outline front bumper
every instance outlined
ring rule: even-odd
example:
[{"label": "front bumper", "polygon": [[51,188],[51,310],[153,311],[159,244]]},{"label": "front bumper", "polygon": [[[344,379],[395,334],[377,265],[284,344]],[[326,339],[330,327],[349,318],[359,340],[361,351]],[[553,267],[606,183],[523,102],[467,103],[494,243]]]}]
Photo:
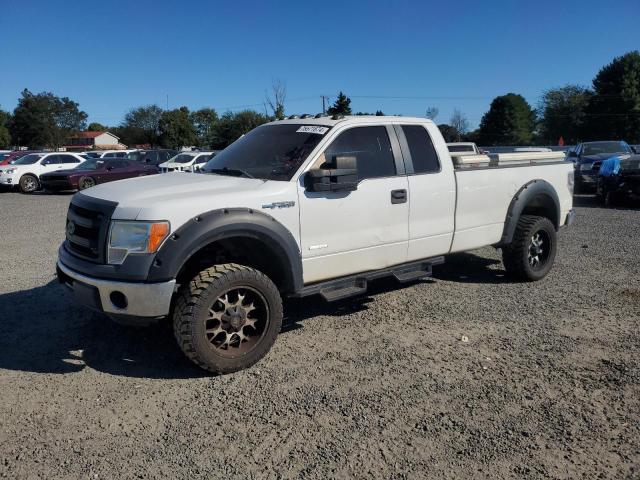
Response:
[{"label": "front bumper", "polygon": [[72,291],[75,299],[81,304],[92,309],[114,316],[129,317],[141,317],[149,319],[159,318],[168,315],[172,297],[176,284],[175,280],[157,283],[129,282],[124,282],[94,278],[79,273],[65,266],[62,262],[57,261],[57,272],[58,280]]},{"label": "front bumper", "polygon": [[51,180],[41,177],[41,184],[45,190],[59,191],[68,190],[74,190],[78,188],[77,185],[73,185],[67,180]]},{"label": "front bumper", "polygon": [[4,174],[0,174],[0,185],[11,186],[16,184],[13,177],[13,174],[6,174],[2,173]]}]

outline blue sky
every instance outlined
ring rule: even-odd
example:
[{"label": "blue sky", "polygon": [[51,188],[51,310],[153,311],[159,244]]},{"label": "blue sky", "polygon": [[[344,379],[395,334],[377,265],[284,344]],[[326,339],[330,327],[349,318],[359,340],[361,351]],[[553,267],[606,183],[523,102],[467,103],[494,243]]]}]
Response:
[{"label": "blue sky", "polygon": [[640,0],[592,1],[406,1],[196,1],[140,0],[120,1],[62,1],[0,0],[0,23],[3,29],[0,44],[0,108],[13,110],[23,87],[38,92],[45,90],[74,99],[90,115],[88,120],[117,125],[130,107],[153,103],[174,108],[185,105],[194,110],[207,105],[222,111],[244,107],[262,109],[265,93],[275,77],[284,80],[287,87],[287,113],[315,113],[321,110],[320,95],[334,95],[341,89],[351,97],[353,110],[423,116],[430,105],[439,108],[438,122],[447,122],[454,108],[460,108],[475,127],[494,96],[512,91],[523,94],[534,106],[543,90],[571,83],[589,85],[599,68],[625,52],[640,48]]}]

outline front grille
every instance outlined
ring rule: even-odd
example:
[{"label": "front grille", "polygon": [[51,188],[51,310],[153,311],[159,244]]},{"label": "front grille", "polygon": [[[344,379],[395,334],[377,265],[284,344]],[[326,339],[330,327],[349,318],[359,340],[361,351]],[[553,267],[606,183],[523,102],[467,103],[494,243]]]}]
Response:
[{"label": "front grille", "polygon": [[602,164],[602,161],[595,161],[592,166],[592,171],[597,172],[599,172],[600,169]]},{"label": "front grille", "polygon": [[68,211],[66,229],[66,247],[69,252],[79,257],[99,263],[104,263],[105,257],[105,248],[110,220],[117,203],[93,198],[77,193],[73,198]]}]

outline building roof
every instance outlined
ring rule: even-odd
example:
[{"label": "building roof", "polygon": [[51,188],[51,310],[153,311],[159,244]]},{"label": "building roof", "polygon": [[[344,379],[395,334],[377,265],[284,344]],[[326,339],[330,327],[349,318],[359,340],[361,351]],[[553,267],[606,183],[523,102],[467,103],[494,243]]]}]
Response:
[{"label": "building roof", "polygon": [[110,132],[106,131],[86,131],[84,132],[78,132],[74,134],[71,138],[95,138],[103,134],[108,134],[112,136],[117,139],[119,139],[120,138]]}]

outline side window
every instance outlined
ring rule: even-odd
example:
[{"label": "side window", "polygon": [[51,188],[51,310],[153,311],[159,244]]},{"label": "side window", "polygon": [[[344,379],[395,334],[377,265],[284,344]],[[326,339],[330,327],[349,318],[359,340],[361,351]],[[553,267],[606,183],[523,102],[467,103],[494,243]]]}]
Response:
[{"label": "side window", "polygon": [[61,162],[58,161],[58,155],[48,155],[41,163],[44,165],[53,165],[61,163]]},{"label": "side window", "polygon": [[439,172],[440,165],[436,151],[427,130],[423,126],[417,125],[405,125],[402,129],[407,141],[411,157],[415,174]]},{"label": "side window", "polygon": [[75,157],[71,155],[58,155],[58,161],[57,163],[65,164],[74,163],[78,163],[81,161]]},{"label": "side window", "polygon": [[382,126],[374,127],[358,127],[352,128],[340,134],[324,152],[324,156],[328,162],[332,162],[335,156],[355,156],[357,160],[358,176],[360,180],[371,178],[387,177],[396,175],[395,162],[386,128]]},{"label": "side window", "polygon": [[120,169],[125,167],[124,162],[125,161],[121,160],[117,159],[119,160],[112,160],[109,162],[108,163],[108,167],[110,167],[113,169]]},{"label": "side window", "polygon": [[196,159],[195,164],[203,164],[207,162],[209,160],[210,156],[208,155],[201,155]]}]

